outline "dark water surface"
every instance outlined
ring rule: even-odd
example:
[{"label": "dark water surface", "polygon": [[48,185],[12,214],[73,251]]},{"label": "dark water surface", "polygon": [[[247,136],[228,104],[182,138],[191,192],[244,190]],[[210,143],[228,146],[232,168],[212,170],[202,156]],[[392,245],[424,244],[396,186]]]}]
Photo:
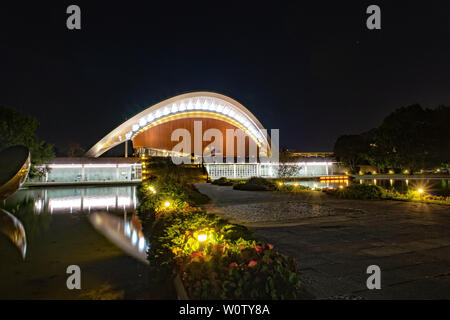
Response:
[{"label": "dark water surface", "polygon": [[[123,239],[129,242],[128,246],[142,252],[147,246],[140,229],[139,219],[134,215],[137,205],[136,186],[108,186],[106,187],[63,187],[22,189],[6,201],[6,209],[18,218],[25,228],[27,240],[27,249],[25,259],[20,256],[19,252],[5,236],[0,233],[0,299],[146,299],[171,298],[171,292],[152,287],[147,265],[135,257],[130,256],[100,233],[89,223],[89,218],[98,212],[102,212],[103,221],[108,221],[108,225],[117,226],[117,232],[123,232]],[[81,270],[81,290],[69,290],[66,285],[66,281],[69,276],[66,272],[68,265],[78,265]]]}]

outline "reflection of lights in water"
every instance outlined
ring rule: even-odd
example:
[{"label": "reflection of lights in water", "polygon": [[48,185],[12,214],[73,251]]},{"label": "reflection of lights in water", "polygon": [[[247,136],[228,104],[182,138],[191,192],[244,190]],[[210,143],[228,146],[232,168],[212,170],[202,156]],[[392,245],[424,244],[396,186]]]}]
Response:
[{"label": "reflection of lights in water", "polygon": [[130,224],[129,222],[126,222],[125,229],[125,233],[129,238],[131,234],[131,229]]},{"label": "reflection of lights in water", "polygon": [[[124,222],[123,218],[103,212],[90,214],[89,218],[92,224],[111,241],[120,248],[130,255],[135,257],[144,263],[148,264],[146,252],[148,247],[148,244],[141,230],[140,222],[134,217]],[[97,222],[101,220],[101,224]]]},{"label": "reflection of lights in water", "polygon": [[[131,207],[133,202],[131,197],[123,196],[116,197],[114,196],[105,197],[85,196],[82,199],[82,196],[75,197],[60,197],[50,198],[48,201],[48,207],[52,213],[53,210],[60,211],[68,211],[73,212],[85,210],[106,209],[108,212],[110,208],[122,208],[126,210]],[[35,212],[41,212],[43,208],[43,202],[41,199],[37,199],[34,204],[35,208]]]},{"label": "reflection of lights in water", "polygon": [[37,199],[34,204],[35,210],[35,212],[40,213],[42,209],[42,201],[41,199]]},{"label": "reflection of lights in water", "polygon": [[49,206],[53,209],[67,209],[71,207],[80,208],[81,206],[81,198],[77,197],[78,198],[71,198],[67,197],[69,198],[55,199],[50,199],[49,202]]},{"label": "reflection of lights in water", "polygon": [[143,236],[140,236],[139,239],[138,247],[139,251],[144,251],[142,250],[146,249],[146,245],[145,241],[146,242]]},{"label": "reflection of lights in water", "polygon": [[136,245],[138,239],[136,230],[133,230],[131,241],[133,246]]},{"label": "reflection of lights in water", "polygon": [[390,185],[393,186],[393,181],[394,183],[393,179],[390,179]]}]

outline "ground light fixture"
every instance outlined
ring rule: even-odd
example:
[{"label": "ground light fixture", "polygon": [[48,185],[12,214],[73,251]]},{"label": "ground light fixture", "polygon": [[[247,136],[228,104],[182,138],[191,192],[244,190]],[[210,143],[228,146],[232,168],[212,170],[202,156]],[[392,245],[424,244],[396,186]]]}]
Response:
[{"label": "ground light fixture", "polygon": [[170,202],[169,201],[165,201],[164,204],[164,205],[166,208],[170,207]]},{"label": "ground light fixture", "polygon": [[203,233],[199,234],[198,233],[197,239],[199,242],[203,242],[207,240],[207,234]]},{"label": "ground light fixture", "polygon": [[421,188],[420,188],[416,191],[420,194],[421,194],[425,191]]},{"label": "ground light fixture", "polygon": [[148,188],[154,195],[156,192],[156,191],[154,187],[153,186],[149,186]]}]

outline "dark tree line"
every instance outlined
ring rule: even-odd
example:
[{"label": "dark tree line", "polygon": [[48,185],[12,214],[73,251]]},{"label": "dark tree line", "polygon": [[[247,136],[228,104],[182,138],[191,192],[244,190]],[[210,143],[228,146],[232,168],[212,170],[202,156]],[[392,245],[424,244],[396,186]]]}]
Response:
[{"label": "dark tree line", "polygon": [[368,164],[375,166],[381,173],[390,170],[397,172],[404,170],[415,172],[421,169],[429,169],[439,167],[450,163],[450,106],[440,106],[435,109],[423,109],[419,104],[397,109],[386,117],[380,126],[367,132],[357,135],[344,135],[338,138],[334,147],[335,156],[354,173],[359,172],[359,165]]}]

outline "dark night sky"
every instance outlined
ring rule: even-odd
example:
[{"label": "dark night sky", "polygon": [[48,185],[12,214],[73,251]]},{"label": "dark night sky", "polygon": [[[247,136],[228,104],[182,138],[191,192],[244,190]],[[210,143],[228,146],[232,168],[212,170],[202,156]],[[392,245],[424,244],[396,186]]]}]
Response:
[{"label": "dark night sky", "polygon": [[[112,129],[146,107],[174,95],[190,91],[203,90],[219,92],[234,98],[251,110],[266,128],[279,128],[282,145],[302,151],[331,151],[335,139],[342,134],[362,132],[377,126],[388,113],[398,107],[418,103],[427,108],[450,103],[450,2],[421,1],[416,3],[409,1],[332,1],[309,4],[298,2],[276,2],[184,1],[179,3],[168,1],[94,1],[64,1],[52,6],[43,1],[35,1],[33,5],[21,3],[14,6],[0,5],[0,104],[12,106],[36,116],[41,123],[39,136],[61,148],[69,141],[78,141],[87,149]],[[66,7],[71,4],[80,5],[82,12],[82,31],[66,30]],[[379,4],[382,11],[382,30],[370,31],[366,28],[366,7],[371,4]]]}]

